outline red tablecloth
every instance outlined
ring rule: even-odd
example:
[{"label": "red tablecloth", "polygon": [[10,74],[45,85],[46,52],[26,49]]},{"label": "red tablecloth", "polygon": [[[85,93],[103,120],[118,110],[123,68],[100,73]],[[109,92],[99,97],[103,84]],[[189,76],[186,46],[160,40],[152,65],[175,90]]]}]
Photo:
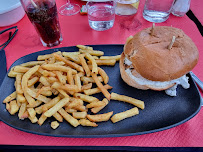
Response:
[{"label": "red tablecloth", "polygon": [[191,10],[197,18],[201,23],[203,26],[203,11],[202,7],[203,5],[203,1],[201,0],[191,0],[191,4],[190,8]]},{"label": "red tablecloth", "polygon": [[[203,109],[198,113],[194,118],[183,124],[173,128],[163,131],[144,135],[124,137],[108,138],[65,138],[41,136],[23,132],[12,128],[0,121],[0,144],[23,145],[67,146],[139,146],[162,147],[203,147]],[[82,16],[78,14],[74,16],[63,16],[59,15],[63,38],[63,43],[56,47],[73,46],[77,44],[82,44],[86,45],[91,44],[124,44],[126,39],[130,35],[134,35],[136,32],[152,25],[151,23],[144,20],[142,16],[143,0],[142,0],[138,12],[134,18],[134,20],[138,20],[140,25],[137,29],[132,26],[123,27],[123,23],[130,24],[130,22],[124,17],[116,16],[115,24],[113,28],[104,32],[93,31],[88,24],[87,16]],[[6,48],[7,64],[8,67],[16,60],[22,56],[34,52],[46,49],[48,48],[43,47],[33,27],[26,16],[17,24],[19,30],[16,36]],[[200,52],[200,56],[198,64],[193,71],[199,78],[203,80],[203,73],[202,69],[203,65],[203,56],[202,52],[203,46],[203,42],[202,37],[194,23],[186,16],[181,18],[173,16],[169,16],[171,17],[165,22],[157,25],[171,26],[183,29],[184,32],[190,36],[197,46]],[[60,6],[66,1],[57,1],[57,5]],[[79,0],[74,2],[82,4]],[[5,28],[0,28],[1,30]]]}]

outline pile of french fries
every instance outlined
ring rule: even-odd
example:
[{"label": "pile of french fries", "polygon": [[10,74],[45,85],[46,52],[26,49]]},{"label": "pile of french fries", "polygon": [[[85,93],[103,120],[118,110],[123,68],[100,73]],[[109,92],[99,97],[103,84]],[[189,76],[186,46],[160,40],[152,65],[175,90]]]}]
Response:
[{"label": "pile of french fries", "polygon": [[[27,118],[33,123],[37,123],[41,126],[48,117],[54,117],[56,121],[51,122],[51,126],[54,130],[59,126],[59,122],[63,122],[63,118],[74,127],[81,125],[84,126],[98,127],[97,121],[98,122],[108,121],[110,118],[113,123],[115,123],[129,117],[139,114],[138,108],[144,109],[144,102],[130,97],[113,93],[110,94],[108,90],[113,88],[109,84],[108,86],[109,77],[103,69],[99,67],[101,65],[114,66],[116,62],[120,60],[120,55],[114,56],[104,56],[104,51],[93,50],[92,47],[81,45],[77,45],[79,52],[57,52],[50,54],[42,55],[38,56],[37,61],[32,61],[12,67],[7,76],[16,78],[15,84],[15,91],[2,101],[6,104],[6,108],[11,115],[18,113],[19,120],[23,120]],[[135,107],[129,110],[113,115],[113,111],[107,112],[109,113],[97,114],[97,113],[107,106],[110,100],[116,100],[129,103],[135,106]],[[102,92],[104,96],[103,100],[99,101],[99,99],[93,96],[94,94]],[[94,83],[96,87],[92,88]]]}]

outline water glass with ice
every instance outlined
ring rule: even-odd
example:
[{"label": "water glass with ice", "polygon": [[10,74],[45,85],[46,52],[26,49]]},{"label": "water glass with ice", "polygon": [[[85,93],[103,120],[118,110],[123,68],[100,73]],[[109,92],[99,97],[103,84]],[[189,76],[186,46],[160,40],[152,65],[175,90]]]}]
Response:
[{"label": "water glass with ice", "polygon": [[102,31],[107,30],[113,27],[115,18],[115,1],[113,0],[101,0],[93,1],[94,0],[90,1],[86,4],[88,13],[88,21],[91,28],[97,31]]},{"label": "water glass with ice", "polygon": [[147,20],[151,22],[153,22],[158,23],[163,22],[167,20],[170,14],[174,1],[175,0],[146,0],[145,3],[143,14],[143,17]]}]

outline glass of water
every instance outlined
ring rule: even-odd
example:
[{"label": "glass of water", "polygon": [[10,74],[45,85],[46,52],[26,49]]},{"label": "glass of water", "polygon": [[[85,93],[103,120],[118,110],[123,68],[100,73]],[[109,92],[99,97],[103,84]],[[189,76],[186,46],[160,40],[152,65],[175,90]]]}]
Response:
[{"label": "glass of water", "polygon": [[145,3],[143,14],[143,17],[147,20],[151,22],[159,23],[163,22],[167,20],[170,14],[174,1],[175,0],[146,0]]},{"label": "glass of water", "polygon": [[114,0],[103,0],[91,1],[91,0],[86,4],[88,13],[88,18],[89,24],[91,28],[97,31],[102,31],[107,30],[113,27],[115,18],[115,5],[116,5]]}]

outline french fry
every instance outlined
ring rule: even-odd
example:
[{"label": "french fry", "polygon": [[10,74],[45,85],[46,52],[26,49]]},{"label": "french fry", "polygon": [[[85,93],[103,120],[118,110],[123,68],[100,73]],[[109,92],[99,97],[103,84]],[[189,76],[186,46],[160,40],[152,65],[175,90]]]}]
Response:
[{"label": "french fry", "polygon": [[32,86],[33,85],[38,82],[39,78],[40,77],[33,77],[32,79],[28,80],[28,87]]},{"label": "french fry", "polygon": [[27,62],[20,65],[21,66],[28,67],[32,67],[37,65],[41,65],[45,63],[45,61],[29,61],[31,62]]},{"label": "french fry", "polygon": [[38,107],[41,103],[42,105],[42,101],[36,100],[35,105],[32,106],[28,105],[27,104],[27,108],[33,108]]},{"label": "french fry", "polygon": [[110,100],[111,96],[109,92],[107,90],[99,80],[97,76],[97,74],[93,73],[91,73],[92,76],[95,81],[96,84],[103,94],[108,100]]},{"label": "french fry", "polygon": [[79,52],[62,52],[62,54],[64,57],[77,56],[81,53]]},{"label": "french fry", "polygon": [[21,87],[22,76],[24,75],[20,74],[17,74],[16,77],[16,92],[19,94],[23,94],[22,85]]},{"label": "french fry", "polygon": [[97,56],[93,56],[93,57],[95,60],[100,58]]},{"label": "french fry", "polygon": [[39,60],[45,60],[50,58],[54,56],[52,54],[48,54],[46,55],[39,55],[37,58],[37,60],[41,61]]},{"label": "french fry", "polygon": [[7,102],[6,105],[6,109],[10,114],[11,106],[10,108],[10,103]]},{"label": "french fry", "polygon": [[71,97],[70,98],[70,102],[71,102],[69,105],[70,105],[69,107],[70,108],[75,106],[72,106],[70,104],[71,104],[74,103],[72,104],[76,103],[78,104],[76,105],[83,105],[84,104],[83,100],[77,98]]},{"label": "french fry", "polygon": [[63,66],[66,64],[62,61],[58,61],[53,64],[55,64]]},{"label": "french fry", "polygon": [[80,77],[85,76],[85,73],[83,72],[79,72],[78,75]]},{"label": "french fry", "polygon": [[93,50],[93,47],[82,45],[76,45],[76,47],[80,48],[78,49],[89,50]]},{"label": "french fry", "polygon": [[51,84],[49,82],[47,77],[41,76],[39,80],[39,82],[40,82],[45,86],[50,86]]},{"label": "french fry", "polygon": [[[91,77],[82,76],[81,79],[81,81],[89,83],[95,83],[95,80]],[[100,76],[98,76],[99,81],[102,82],[103,82],[103,78]]]},{"label": "french fry", "polygon": [[4,99],[3,103],[7,103],[11,101],[12,100],[16,99],[17,95],[16,91],[13,92],[13,93],[8,96]]},{"label": "french fry", "polygon": [[27,101],[26,100],[25,97],[21,94],[17,94],[17,98],[16,99],[19,103],[23,103]]},{"label": "french fry", "polygon": [[55,63],[56,59],[54,57],[50,57],[52,58],[49,58],[48,64],[52,64]]},{"label": "french fry", "polygon": [[69,101],[69,98],[67,97],[65,98],[64,98],[61,100],[51,108],[43,114],[46,115],[44,116],[50,117],[54,114],[60,109],[66,105]]},{"label": "french fry", "polygon": [[71,108],[69,109],[82,105],[81,103],[77,102],[71,102],[68,106],[68,108]]},{"label": "french fry", "polygon": [[21,82],[22,86],[22,89],[24,93],[24,95],[26,99],[31,106],[35,104],[35,100],[27,93],[28,83],[29,78],[38,70],[40,66],[38,65],[35,66],[29,69],[29,71],[28,71],[23,75],[22,80],[22,84]]},{"label": "french fry", "polygon": [[95,122],[99,122],[108,121],[112,115],[113,113],[113,111],[110,112],[102,114],[92,115],[87,115],[87,117],[90,121]]},{"label": "french fry", "polygon": [[83,67],[85,72],[88,77],[90,76],[90,70],[88,66],[84,57],[86,55],[83,54],[81,54],[78,56],[82,65],[82,67]]},{"label": "french fry", "polygon": [[57,89],[59,92],[61,94],[65,97],[69,97],[69,96],[65,91],[61,89]]},{"label": "french fry", "polygon": [[81,81],[79,76],[78,75],[77,73],[74,77],[75,84],[78,88],[78,91],[81,91]]},{"label": "french fry", "polygon": [[45,104],[44,104],[41,106],[37,108],[34,109],[39,112],[36,113],[40,114],[44,111],[46,111],[52,107],[59,102],[61,98],[58,96],[56,97],[49,102]]},{"label": "french fry", "polygon": [[118,55],[114,56],[101,56],[100,59],[103,60],[113,60],[111,59],[118,61],[120,60],[121,56],[122,55]]},{"label": "french fry", "polygon": [[36,95],[38,98],[39,94],[46,96],[51,96],[52,94],[52,90],[51,92],[52,88],[50,87],[46,87],[44,86],[40,89],[35,89],[32,91],[37,91],[37,95]]},{"label": "french fry", "polygon": [[97,101],[99,102],[93,102],[89,104],[86,105],[86,109],[87,108],[100,107],[105,105],[105,103],[101,101]]},{"label": "french fry", "polygon": [[[37,97],[37,93],[32,90],[29,88],[27,88],[26,91],[31,97],[36,98],[36,99],[41,101],[45,103],[48,103],[51,99],[39,94]],[[28,102],[29,102],[29,101],[28,100]]]},{"label": "french fry", "polygon": [[83,112],[83,111],[87,111],[86,107],[82,105],[79,105],[72,108],[75,109],[75,110]]},{"label": "french fry", "polygon": [[15,66],[11,69],[15,72],[24,73],[26,73],[30,68],[22,66]]},{"label": "french fry", "polygon": [[63,118],[57,111],[54,115],[53,113],[53,117],[60,122],[63,122]]},{"label": "french fry", "polygon": [[[87,95],[92,95],[98,93],[100,93],[102,91],[98,88],[99,87],[95,88],[84,90],[84,93]],[[107,84],[103,86],[105,87],[104,88],[108,90],[108,89],[112,89],[113,87]]]},{"label": "french fry", "polygon": [[93,88],[92,87],[92,83],[88,83],[88,84],[83,85],[81,89],[81,91],[85,92],[83,91],[86,90]]},{"label": "french fry", "polygon": [[24,119],[29,117],[29,115],[27,109],[22,116],[21,115],[22,119]]},{"label": "french fry", "polygon": [[67,84],[63,85],[57,82],[53,82],[55,83],[50,87],[57,89],[62,89],[67,91],[78,92],[79,92],[79,89],[77,85],[73,85]]},{"label": "french fry", "polygon": [[51,124],[51,128],[56,129],[59,125],[60,124],[56,121],[52,121]]},{"label": "french fry", "polygon": [[54,95],[58,95],[59,93],[57,89],[52,88],[52,90],[51,90]]},{"label": "french fry", "polygon": [[25,102],[21,104],[18,115],[19,119],[24,120],[23,114],[26,112],[27,107],[27,103]]},{"label": "french fry", "polygon": [[55,64],[47,64],[45,65],[40,66],[43,68],[43,69],[57,71],[58,70],[59,71],[68,72],[70,69],[74,75],[75,73],[76,75],[77,71],[69,67],[59,65]]},{"label": "french fry", "polygon": [[36,103],[36,102],[34,98],[29,95],[27,91],[25,91],[24,94],[25,97],[27,102],[30,104],[28,105],[32,107],[37,104]]},{"label": "french fry", "polygon": [[72,61],[80,65],[81,65],[80,59],[79,59],[78,55],[73,55],[65,58],[67,58],[67,59]]},{"label": "french fry", "polygon": [[97,113],[101,110],[109,103],[107,99],[105,97],[101,102],[105,103],[104,104],[104,105],[99,107],[95,107],[91,109],[91,112],[95,114],[96,113]]},{"label": "french fry", "polygon": [[142,109],[144,109],[145,106],[143,101],[136,99],[134,99],[134,98],[123,95],[118,95],[120,94],[114,93],[112,91],[111,95],[111,99],[113,100],[117,100],[129,103],[134,105]]},{"label": "french fry", "polygon": [[69,114],[62,108],[57,111],[63,116],[63,118],[73,126],[76,127],[79,125],[80,125],[80,124],[77,119],[74,118]]},{"label": "french fry", "polygon": [[60,71],[56,71],[56,74],[59,80],[62,84],[66,84],[66,76],[63,75]]},{"label": "french fry", "polygon": [[85,111],[81,112],[73,112],[72,114],[74,118],[79,119],[85,118],[87,116],[87,112]]},{"label": "french fry", "polygon": [[97,124],[86,119],[80,119],[79,122],[82,126],[86,126],[97,127],[98,125]]},{"label": "french fry", "polygon": [[19,74],[24,74],[19,72],[15,72],[11,70],[10,70],[8,74],[9,77],[16,77],[18,73]]},{"label": "french fry", "polygon": [[67,74],[67,82],[72,85],[74,85],[74,81],[72,73],[72,71],[68,71]]},{"label": "french fry", "polygon": [[136,107],[135,107],[131,109],[120,113],[118,113],[112,116],[111,120],[114,124],[115,123],[122,120],[136,115],[139,114],[138,108]]},{"label": "french fry", "polygon": [[69,113],[77,112],[77,110],[75,109],[71,109],[67,107],[65,107],[65,111]]},{"label": "french fry", "polygon": [[102,77],[105,84],[107,84],[109,82],[109,78],[105,71],[101,68],[98,67],[98,72],[101,76]]},{"label": "french fry", "polygon": [[16,100],[12,100],[10,103],[10,114],[13,115],[17,112],[18,112],[19,108],[19,106],[17,104]]},{"label": "french fry", "polygon": [[59,55],[54,53],[55,54],[53,54],[56,59],[64,62],[64,63],[72,68],[76,69],[77,71],[84,72],[83,68],[79,65],[71,61],[70,61]]},{"label": "french fry", "polygon": [[84,94],[78,93],[74,93],[74,97],[79,98],[84,101],[89,103],[99,101],[99,99],[95,98],[97,97],[89,96]]},{"label": "french fry", "polygon": [[28,108],[27,110],[29,114],[30,117],[35,117],[36,115],[36,111],[32,108]]},{"label": "french fry", "polygon": [[[100,66],[100,65],[113,66],[115,65],[116,61],[115,59],[108,60],[104,60],[98,59],[99,60],[95,60],[96,64]],[[87,63],[90,64],[90,62]]]},{"label": "french fry", "polygon": [[40,67],[38,70],[39,73],[44,76],[47,77],[49,76],[49,72],[48,71],[43,69]]},{"label": "french fry", "polygon": [[40,82],[36,88],[37,89],[41,89],[43,86],[42,82],[41,84]]},{"label": "french fry", "polygon": [[93,56],[103,56],[104,54],[104,52],[103,51],[89,50],[79,49],[79,52],[82,53],[88,53]]},{"label": "french fry", "polygon": [[57,78],[53,77],[48,77],[48,82],[51,83],[58,82],[59,80]]},{"label": "french fry", "polygon": [[43,110],[42,108],[43,106],[44,105],[37,107],[36,106],[35,110],[37,114],[42,114]]},{"label": "french fry", "polygon": [[32,123],[37,123],[38,121],[37,117],[35,116],[36,117],[32,117],[28,116],[28,117]]},{"label": "french fry", "polygon": [[85,58],[87,58],[91,64],[92,66],[92,73],[98,74],[98,70],[96,61],[95,60],[89,53],[85,53]]},{"label": "french fry", "polygon": [[44,123],[47,118],[43,113],[38,120],[38,122],[37,122],[40,126]]}]

